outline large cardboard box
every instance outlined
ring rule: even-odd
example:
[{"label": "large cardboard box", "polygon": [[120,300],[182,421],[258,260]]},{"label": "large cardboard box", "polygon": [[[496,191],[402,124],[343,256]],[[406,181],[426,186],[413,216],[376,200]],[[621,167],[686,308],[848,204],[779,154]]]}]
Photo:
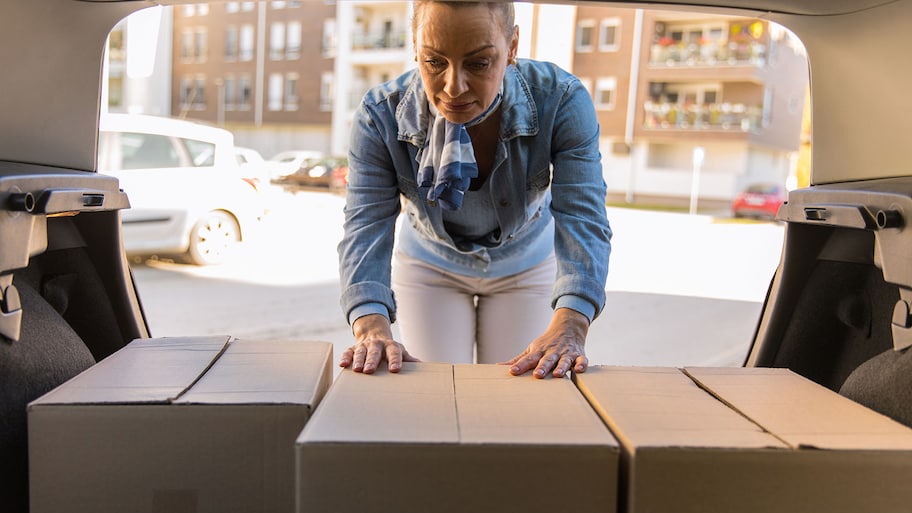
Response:
[{"label": "large cardboard box", "polygon": [[229,340],[225,337],[139,339],[28,405],[28,422],[31,512],[35,513],[88,512],[173,513],[294,512],[294,442],[332,382],[332,344],[319,342]]},{"label": "large cardboard box", "polygon": [[619,450],[615,440],[569,379],[535,379],[529,376],[512,377],[507,366],[407,363],[398,375],[382,371],[372,376],[343,370],[297,442],[299,513],[383,513],[548,512],[611,513],[615,512]]},{"label": "large cardboard box", "polygon": [[909,512],[912,508],[912,430],[787,370],[751,368],[632,368],[595,366],[573,379],[623,445],[622,483],[624,513],[768,513],[772,512],[807,513]]}]

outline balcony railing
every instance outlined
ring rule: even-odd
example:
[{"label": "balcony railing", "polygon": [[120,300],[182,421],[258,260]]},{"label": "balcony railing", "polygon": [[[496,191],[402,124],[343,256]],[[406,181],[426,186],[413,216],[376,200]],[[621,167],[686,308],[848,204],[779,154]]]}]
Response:
[{"label": "balcony railing", "polygon": [[650,66],[666,66],[670,67],[695,66],[753,65],[759,67],[765,66],[766,58],[766,46],[757,42],[744,43],[738,42],[712,42],[694,43],[672,42],[662,40],[657,44],[652,44],[650,58]]},{"label": "balcony railing", "polygon": [[353,34],[352,47],[355,50],[380,49],[398,49],[406,47],[406,38],[407,36],[405,32],[393,32],[391,33],[357,34]]},{"label": "balcony railing", "polygon": [[749,132],[758,130],[762,125],[762,107],[736,103],[721,103],[684,105],[666,102],[646,102],[644,106],[645,114],[644,128],[655,129],[698,130],[715,130]]}]

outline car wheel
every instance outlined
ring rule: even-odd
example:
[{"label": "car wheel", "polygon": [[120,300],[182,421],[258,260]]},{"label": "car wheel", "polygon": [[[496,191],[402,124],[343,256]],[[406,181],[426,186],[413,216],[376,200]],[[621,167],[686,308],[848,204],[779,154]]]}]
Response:
[{"label": "car wheel", "polygon": [[218,211],[212,211],[198,221],[191,231],[188,251],[185,258],[187,262],[196,265],[213,265],[222,263],[227,255],[237,244],[241,239],[239,226],[235,219],[226,212]]}]

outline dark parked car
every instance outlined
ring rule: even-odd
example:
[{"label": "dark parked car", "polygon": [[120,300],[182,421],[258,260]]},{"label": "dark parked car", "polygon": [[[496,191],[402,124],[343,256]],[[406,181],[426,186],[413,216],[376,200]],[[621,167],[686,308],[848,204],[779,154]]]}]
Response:
[{"label": "dark parked car", "polygon": [[322,189],[338,190],[344,187],[342,170],[347,170],[348,165],[346,157],[323,157],[305,160],[296,171],[273,179],[273,183],[280,185],[287,190],[292,191],[317,188]]},{"label": "dark parked car", "polygon": [[[699,7],[774,21],[795,33],[805,43],[812,76],[813,152],[810,186],[791,191],[779,215],[786,231],[780,261],[758,320],[745,367],[785,367],[912,426],[912,249],[912,179],[906,138],[912,131],[912,99],[912,66],[906,66],[909,45],[903,41],[912,12],[912,0],[741,0],[632,2],[579,2],[586,5],[677,9]],[[5,0],[0,3],[0,112],[0,364],[0,510],[9,513],[28,512],[28,468],[26,404],[137,338],[151,336],[124,249],[120,218],[131,203],[116,179],[96,172],[105,41],[111,29],[127,15],[155,3],[120,0],[93,2],[73,0]],[[733,70],[749,85],[758,71]],[[737,141],[754,138],[748,122]],[[685,248],[690,254],[707,250],[696,245]],[[764,63],[777,57],[771,50]],[[166,4],[191,4],[178,0]]]},{"label": "dark parked car", "polygon": [[787,195],[784,187],[780,185],[771,183],[752,184],[736,196],[732,203],[732,214],[736,217],[748,217],[774,219],[783,203],[785,202]]}]

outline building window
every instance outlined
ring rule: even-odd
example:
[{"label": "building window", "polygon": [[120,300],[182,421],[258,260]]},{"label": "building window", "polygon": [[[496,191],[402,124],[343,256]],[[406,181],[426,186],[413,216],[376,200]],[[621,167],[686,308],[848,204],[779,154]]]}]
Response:
[{"label": "building window", "polygon": [[237,106],[238,110],[248,110],[251,108],[252,96],[252,80],[250,76],[245,74],[240,76],[238,79],[238,91]]},{"label": "building window", "polygon": [[181,108],[185,108],[189,106],[190,100],[192,93],[192,79],[187,77],[183,77],[180,82],[179,101]]},{"label": "building window", "polygon": [[333,72],[323,72],[321,76],[319,107],[321,111],[331,111],[333,107],[334,93],[334,87]]},{"label": "building window", "polygon": [[190,76],[181,78],[180,95],[180,105],[181,109],[205,110],[206,106],[205,89],[205,76]]},{"label": "building window", "polygon": [[281,73],[274,73],[269,76],[268,91],[268,101],[267,106],[270,111],[278,111],[282,110],[283,100],[283,93],[284,79]]},{"label": "building window", "polygon": [[590,52],[594,50],[595,28],[595,22],[592,20],[582,20],[578,22],[576,37],[576,51],[581,52]]},{"label": "building window", "polygon": [[274,9],[284,9],[286,6],[286,1],[284,0],[273,0],[271,3],[271,7]]},{"label": "building window", "polygon": [[193,35],[194,42],[193,43],[193,57],[196,62],[205,62],[207,54],[207,32],[206,28],[197,28]]},{"label": "building window", "polygon": [[255,6],[255,2],[253,1],[242,1],[241,4],[241,10],[244,12],[250,12],[254,10]]},{"label": "building window", "polygon": [[194,88],[193,97],[191,103],[192,107],[196,110],[206,110],[205,81],[205,76],[198,76],[194,81]]},{"label": "building window", "polygon": [[230,111],[236,110],[238,93],[237,90],[237,80],[232,76],[226,76],[224,80],[224,104],[225,110]]},{"label": "building window", "polygon": [[209,12],[209,7],[208,3],[199,3],[195,4],[187,4],[183,6],[181,12],[184,17],[203,16],[207,15]]},{"label": "building window", "polygon": [[290,111],[296,111],[299,107],[299,98],[297,90],[298,89],[299,75],[296,73],[288,73],[285,78],[284,97],[284,109]]},{"label": "building window", "polygon": [[335,57],[337,42],[336,35],[336,20],[332,18],[324,19],[323,27],[323,31],[321,48],[323,57]]},{"label": "building window", "polygon": [[594,102],[597,109],[602,110],[613,110],[615,106],[617,90],[617,79],[614,77],[605,77],[597,79],[594,92]]},{"label": "building window", "polygon": [[300,58],[302,46],[302,26],[300,22],[292,21],[287,24],[285,56],[287,60],[294,60]]},{"label": "building window", "polygon": [[246,24],[241,26],[239,44],[240,47],[239,52],[239,59],[242,61],[249,61],[253,60],[255,43],[255,32],[253,24]]},{"label": "building window", "polygon": [[284,58],[285,44],[285,24],[281,22],[275,22],[271,24],[270,39],[270,59],[275,60],[280,60]]},{"label": "building window", "polygon": [[181,32],[180,53],[181,61],[185,63],[191,61],[193,53],[194,39],[194,34],[192,30],[186,29]]},{"label": "building window", "polygon": [[236,13],[240,11],[240,2],[238,1],[230,1],[226,3],[226,12],[229,13]]},{"label": "building window", "polygon": [[239,36],[238,27],[231,25],[225,27],[225,61],[234,61],[238,59],[239,45]]},{"label": "building window", "polygon": [[620,18],[609,18],[601,21],[599,28],[599,51],[612,52],[620,50],[619,49]]}]

